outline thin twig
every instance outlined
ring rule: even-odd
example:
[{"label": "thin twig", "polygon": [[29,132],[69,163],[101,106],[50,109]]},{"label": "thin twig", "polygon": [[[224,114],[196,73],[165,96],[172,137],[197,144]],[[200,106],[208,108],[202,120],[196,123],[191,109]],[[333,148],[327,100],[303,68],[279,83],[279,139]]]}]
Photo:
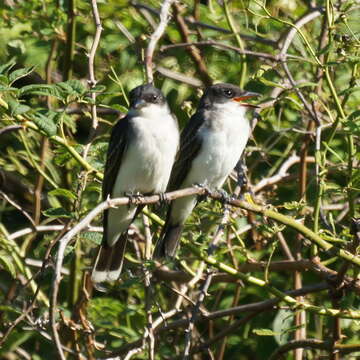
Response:
[{"label": "thin twig", "polygon": [[[153,330],[152,305],[152,291],[151,279],[152,275],[147,266],[147,263],[143,267],[144,274],[145,296],[145,309],[147,317],[146,332],[145,330],[144,337],[146,333],[148,341],[148,356],[149,360],[154,360],[155,356],[155,340]],[[142,218],[145,229],[145,262],[150,260],[151,258],[152,238],[151,234],[149,221],[148,217],[143,214]]]},{"label": "thin twig", "polygon": [[175,0],[164,0],[161,8],[160,17],[160,21],[157,28],[151,36],[148,46],[146,50],[145,59],[145,66],[147,81],[149,83],[153,83],[153,57],[156,45],[165,31],[167,25],[170,18],[169,11],[170,13],[170,8],[172,4]]},{"label": "thin twig", "polygon": [[[294,349],[299,348],[317,349],[326,350],[331,350],[332,345],[331,342],[314,339],[305,339],[303,340],[295,341],[291,341],[279,347],[269,358],[269,360],[275,360],[282,359],[284,354]],[[359,351],[360,347],[360,344],[355,344],[343,345],[339,344],[334,347],[342,353],[349,353]]]},{"label": "thin twig", "polygon": [[[231,315],[237,315],[246,312],[258,312],[267,310],[271,310],[280,302],[280,298],[275,298],[267,300],[259,302],[238,306],[230,309],[214,311],[205,315],[203,314],[195,319],[195,323],[206,321],[213,320]],[[304,295],[325,290],[329,288],[329,284],[325,282],[317,284],[303,287],[302,289],[286,291],[286,294],[293,296]],[[158,323],[154,322],[154,329],[155,335],[161,332],[167,333],[171,330],[186,327],[189,321],[186,317],[185,319],[176,320],[166,325],[159,327],[162,321]],[[126,344],[110,355],[112,356],[119,356],[141,345],[143,339],[141,338],[131,343]]]},{"label": "thin twig", "polygon": [[[274,61],[281,61],[281,59],[278,55],[274,55],[265,53],[258,52],[245,49],[241,49],[238,47],[231,45],[225,44],[221,42],[212,40],[202,40],[204,41],[183,42],[169,45],[165,45],[161,46],[160,51],[166,51],[172,49],[184,47],[195,46],[212,46],[220,48],[227,50],[231,50],[236,52],[242,55],[247,55],[257,57]],[[299,59],[303,59],[300,57],[293,57]],[[290,54],[289,57],[292,57]]]},{"label": "thin twig", "polygon": [[185,345],[183,355],[183,360],[189,360],[190,358],[190,352],[192,340],[192,333],[195,323],[197,317],[200,309],[200,307],[204,300],[207,294],[208,289],[211,283],[212,277],[213,276],[212,272],[208,272],[206,278],[206,279],[200,291],[200,293],[197,301],[192,311],[191,318],[188,325],[187,329],[185,331]]},{"label": "thin twig", "polygon": [[[89,56],[88,68],[89,74],[89,82],[90,90],[94,89],[97,83],[95,77],[94,66],[94,62],[97,49],[99,44],[102,31],[102,27],[99,13],[96,0],[91,0],[91,4],[93,17],[96,29],[93,42],[91,48]],[[96,105],[96,94],[93,90],[91,93],[92,105],[91,103],[92,125],[89,135],[88,142],[90,143],[94,136],[98,125]]]},{"label": "thin twig", "polygon": [[[288,172],[289,168],[300,161],[300,159],[296,154],[292,154],[281,166],[277,173],[274,175],[268,178],[264,178],[260,181],[254,186],[253,185],[252,190],[255,194],[261,190],[265,187],[276,184],[289,175]],[[314,157],[307,157],[306,162],[314,162]]]},{"label": "thin twig", "polygon": [[[212,30],[231,35],[232,31],[221,27],[209,24],[204,23],[196,20],[192,17],[185,17],[185,22],[191,26],[203,28]],[[259,42],[276,48],[278,42],[273,40],[257,36],[253,36],[245,34],[240,34],[243,39],[249,41]],[[137,1],[131,1],[131,5],[139,9],[145,9],[151,13],[155,15],[159,15],[159,11],[145,4],[136,2]]]},{"label": "thin twig", "polygon": [[[213,82],[213,81],[208,72],[206,65],[202,56],[199,49],[195,45],[191,45],[188,49],[188,51],[197,69],[197,72],[202,80],[205,86],[210,86]],[[174,17],[179,29],[182,40],[186,43],[190,43],[189,29],[182,15],[181,16],[182,8],[178,3],[174,3],[173,7],[174,9]]]},{"label": "thin twig", "polygon": [[0,196],[1,196],[10,204],[22,213],[30,222],[34,229],[36,226],[36,225],[34,221],[30,215],[19,205],[2,191],[0,189]]},{"label": "thin twig", "polygon": [[23,126],[19,125],[10,125],[5,127],[1,129],[0,130],[0,136],[8,132],[14,131],[18,130],[23,129]]}]

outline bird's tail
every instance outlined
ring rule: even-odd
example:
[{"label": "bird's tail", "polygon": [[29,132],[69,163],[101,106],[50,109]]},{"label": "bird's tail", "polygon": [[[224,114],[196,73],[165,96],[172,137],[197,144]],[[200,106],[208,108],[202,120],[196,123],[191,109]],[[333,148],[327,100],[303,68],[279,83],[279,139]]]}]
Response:
[{"label": "bird's tail", "polygon": [[154,258],[161,259],[159,258],[169,257],[171,258],[175,256],[177,248],[179,244],[180,239],[183,228],[183,224],[171,224],[169,219],[167,219],[162,232],[161,236],[156,245],[154,252]]},{"label": "bird's tail", "polygon": [[101,245],[96,259],[94,268],[92,272],[92,282],[97,283],[107,281],[114,281],[118,279],[121,273],[124,257],[127,240],[127,231],[126,231],[120,235],[120,236],[113,246],[110,246],[105,243]]}]

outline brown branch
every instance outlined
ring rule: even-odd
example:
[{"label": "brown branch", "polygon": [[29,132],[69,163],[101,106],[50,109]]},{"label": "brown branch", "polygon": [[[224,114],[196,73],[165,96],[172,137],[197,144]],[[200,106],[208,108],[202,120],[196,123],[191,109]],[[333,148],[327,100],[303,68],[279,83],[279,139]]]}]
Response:
[{"label": "brown branch", "polygon": [[[226,34],[232,34],[232,31],[218,26],[208,24],[198,21],[191,16],[183,18],[188,25],[196,27],[209,29]],[[253,36],[245,34],[240,33],[240,35],[244,40],[263,43],[263,44],[275,47],[277,46],[277,41],[272,40],[264,38],[257,36]],[[159,16],[159,11],[145,4],[136,2],[137,1],[130,1],[132,6],[138,9],[145,9],[149,12],[155,15]]]},{"label": "brown branch", "polygon": [[310,105],[305,98],[300,89],[296,86],[296,82],[293,77],[290,71],[286,61],[288,56],[287,52],[294,38],[298,31],[298,29],[302,27],[319,16],[321,15],[321,11],[317,9],[307,14],[297,21],[295,22],[294,27],[291,28],[287,34],[284,41],[279,54],[284,71],[299,98],[312,119],[317,123],[318,119],[317,114],[313,112],[313,110]]},{"label": "brown branch", "polygon": [[[56,325],[56,317],[57,299],[61,277],[61,271],[66,247],[73,237],[90,224],[91,221],[104,210],[115,206],[128,205],[131,201],[129,197],[114,199],[108,199],[100,204],[91,211],[59,241],[59,247],[56,260],[56,264],[51,295],[51,313],[50,320],[53,331],[57,334]],[[248,203],[242,200],[231,199],[226,202],[232,205],[252,212],[259,213],[276,221],[289,226],[301,233],[308,239],[315,243],[330,253],[335,254],[359,266],[360,266],[360,258],[348,251],[335,247],[307,228],[303,225],[291,218],[274,211],[258,205]],[[195,195],[207,195],[216,200],[220,200],[224,201],[223,194],[216,192],[211,192],[207,189],[199,187],[195,188],[187,188],[171,192],[166,194],[168,200],[170,201],[180,197]],[[160,201],[161,195],[153,195],[147,197],[139,198],[131,202],[136,204],[142,204],[146,205]]]},{"label": "brown branch", "polygon": [[[241,49],[235,46],[222,43],[217,41],[211,40],[202,40],[204,41],[184,42],[175,44],[165,45],[161,46],[160,51],[164,52],[169,50],[183,47],[200,46],[213,46],[222,49],[234,51],[242,55],[247,55],[269,60],[277,62],[281,60],[281,56],[275,54],[275,55],[245,49]],[[305,61],[308,59],[305,59],[300,56],[291,55],[287,54],[287,58],[289,58],[301,61]]]},{"label": "brown branch", "polygon": [[[331,350],[332,346],[331,342],[314,339],[305,339],[303,340],[295,341],[291,341],[279,347],[269,358],[269,360],[275,360],[282,359],[284,354],[292,350],[300,348],[304,348],[326,350]],[[360,350],[360,344],[353,344],[343,345],[337,344],[339,345],[335,345],[335,348],[342,353],[349,353]]]},{"label": "brown branch", "polygon": [[[288,260],[271,262],[269,265],[267,262],[252,262],[241,264],[237,267],[237,271],[244,273],[264,271],[267,267],[269,271],[277,271],[281,272],[286,271],[304,271],[311,270],[315,268],[317,273],[319,273],[318,265],[309,260],[303,259],[299,261],[292,261]],[[191,275],[183,271],[177,270],[170,270],[167,266],[156,263],[159,265],[154,271],[153,275],[159,280],[167,282],[173,281],[179,283],[186,283],[190,281],[192,277]],[[238,282],[238,278],[225,273],[217,273],[213,275],[212,283],[229,282]],[[327,270],[321,269],[323,275]],[[329,275],[333,275],[333,273],[329,273]],[[359,285],[359,291],[360,289],[360,283]]]},{"label": "brown branch", "polygon": [[0,196],[1,196],[10,204],[22,213],[30,222],[34,229],[36,226],[36,225],[34,221],[30,215],[24,210],[22,206],[19,205],[2,191],[0,189]]},{"label": "brown branch", "polygon": [[[199,50],[196,46],[192,45],[188,47],[188,51],[194,63],[197,68],[199,75],[205,86],[210,86],[213,82],[213,81],[208,72],[206,65],[202,56]],[[180,33],[183,42],[188,43],[190,42],[189,29],[184,19],[181,14],[181,7],[178,3],[174,3],[173,5],[175,22],[177,23]]]},{"label": "brown branch", "polygon": [[[146,329],[144,333],[144,337],[146,337],[148,341],[148,360],[155,360],[155,340],[153,330],[153,323],[152,308],[153,300],[152,296],[153,290],[151,281],[152,275],[149,269],[143,264],[144,279],[145,295],[145,309],[147,320]],[[144,255],[145,261],[151,260],[151,255],[152,237],[150,229],[150,225],[148,217],[143,214],[143,222],[145,229],[145,248]]]},{"label": "brown branch", "polygon": [[157,44],[163,34],[164,33],[169,20],[170,7],[175,0],[164,0],[161,8],[160,17],[160,21],[157,28],[151,36],[148,46],[146,50],[145,59],[145,66],[147,81],[149,83],[153,83],[153,55]]},{"label": "brown branch", "polygon": [[156,66],[156,70],[161,74],[164,76],[174,80],[182,82],[194,87],[200,87],[203,85],[202,81],[196,78],[171,70],[168,69],[161,66]]},{"label": "brown branch", "polygon": [[195,325],[196,320],[200,311],[200,307],[204,300],[212,280],[213,274],[209,271],[208,270],[206,277],[206,278],[202,286],[196,303],[192,310],[190,321],[189,321],[187,329],[185,329],[185,343],[184,350],[182,358],[184,360],[189,360],[190,358],[190,352],[192,340],[192,332]]},{"label": "brown branch", "polygon": [[[260,313],[261,311],[272,310],[281,299],[275,298],[269,300],[243,305],[228,309],[215,311],[207,314],[202,314],[196,319],[195,323],[206,321],[213,320],[231,315],[237,315],[246,312],[253,312]],[[304,295],[325,290],[329,288],[329,284],[324,282],[317,284],[303,287],[302,289],[292,290],[285,292],[285,294],[293,296]],[[172,330],[185,327],[188,323],[188,319],[181,319],[160,327],[154,324],[154,333],[157,335],[163,332],[168,332]],[[101,356],[98,358],[103,358],[111,356],[119,356],[139,346],[143,342],[142,338],[131,343],[126,344],[121,347],[115,352],[111,354],[106,354],[106,356]]]},{"label": "brown branch", "polygon": [[0,130],[0,136],[8,132],[14,131],[18,130],[23,129],[23,126],[19,125],[10,125],[5,127],[1,129]]},{"label": "brown branch", "polygon": [[264,312],[269,310],[271,309],[266,309],[268,310],[261,310],[254,312],[253,312],[242,318],[236,321],[230,325],[225,327],[225,328],[216,335],[212,337],[205,342],[193,348],[191,352],[191,355],[195,354],[195,353],[203,351],[211,346],[216,342],[220,340],[225,338],[230,334],[236,331],[241,326],[248,322],[254,318],[258,315],[260,315]]},{"label": "brown branch", "polygon": [[[92,13],[96,29],[92,45],[90,50],[89,57],[88,67],[89,75],[89,79],[88,83],[89,83],[90,90],[94,89],[97,83],[96,78],[95,80],[94,64],[96,52],[100,41],[101,34],[103,29],[101,23],[96,0],[91,0]],[[98,126],[97,112],[96,107],[96,93],[91,91],[91,97],[92,101],[91,108],[92,120],[92,124],[88,139],[89,144],[94,137],[96,130]]]},{"label": "brown branch", "polygon": [[[258,192],[263,189],[263,188],[268,186],[273,185],[279,182],[284,178],[288,176],[288,169],[300,161],[300,159],[297,155],[293,154],[282,164],[280,168],[276,174],[268,178],[264,178],[253,187],[252,190],[254,193]],[[307,157],[306,162],[313,162],[316,160],[312,157]]]}]

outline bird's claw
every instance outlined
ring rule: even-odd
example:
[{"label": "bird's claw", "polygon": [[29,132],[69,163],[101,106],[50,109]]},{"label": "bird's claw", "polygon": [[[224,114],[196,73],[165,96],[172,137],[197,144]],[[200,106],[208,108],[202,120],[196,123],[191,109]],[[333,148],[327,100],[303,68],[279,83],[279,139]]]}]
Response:
[{"label": "bird's claw", "polygon": [[125,192],[124,195],[129,198],[129,206],[132,205],[137,204],[138,201],[142,199],[142,194],[138,193],[140,192],[135,193],[131,192]]},{"label": "bird's claw", "polygon": [[247,185],[248,181],[246,174],[247,174],[247,168],[244,162],[240,160],[237,164],[235,168],[235,170],[237,174],[237,185],[241,188],[246,185]]},{"label": "bird's claw", "polygon": [[225,190],[221,189],[217,189],[217,191],[220,195],[220,201],[225,204],[230,202],[232,198],[233,197],[229,195]]},{"label": "bird's claw", "polygon": [[201,189],[205,191],[204,192],[203,196],[205,196],[205,197],[211,194],[211,189],[205,184],[197,183],[196,182],[193,186]]},{"label": "bird's claw", "polygon": [[159,201],[160,205],[165,206],[165,205],[169,205],[170,201],[166,193],[165,192],[161,192],[157,195],[159,195]]}]

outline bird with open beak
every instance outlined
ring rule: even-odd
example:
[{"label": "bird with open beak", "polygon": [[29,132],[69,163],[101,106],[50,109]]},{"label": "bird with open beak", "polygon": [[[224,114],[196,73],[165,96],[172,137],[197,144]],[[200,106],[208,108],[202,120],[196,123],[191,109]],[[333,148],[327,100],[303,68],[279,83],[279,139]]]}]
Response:
[{"label": "bird with open beak", "polygon": [[[168,187],[168,191],[189,187],[195,184],[200,184],[212,188],[221,188],[229,175],[239,160],[247,143],[251,130],[250,122],[245,115],[256,106],[250,104],[246,101],[258,95],[258,94],[242,90],[233,84],[220,83],[211,86],[206,89],[201,99],[197,110],[181,133],[179,153],[175,162]],[[155,257],[160,258],[165,256],[174,257],[186,219],[191,213],[197,202],[197,195],[174,200],[169,207],[164,228],[155,249]]]}]

